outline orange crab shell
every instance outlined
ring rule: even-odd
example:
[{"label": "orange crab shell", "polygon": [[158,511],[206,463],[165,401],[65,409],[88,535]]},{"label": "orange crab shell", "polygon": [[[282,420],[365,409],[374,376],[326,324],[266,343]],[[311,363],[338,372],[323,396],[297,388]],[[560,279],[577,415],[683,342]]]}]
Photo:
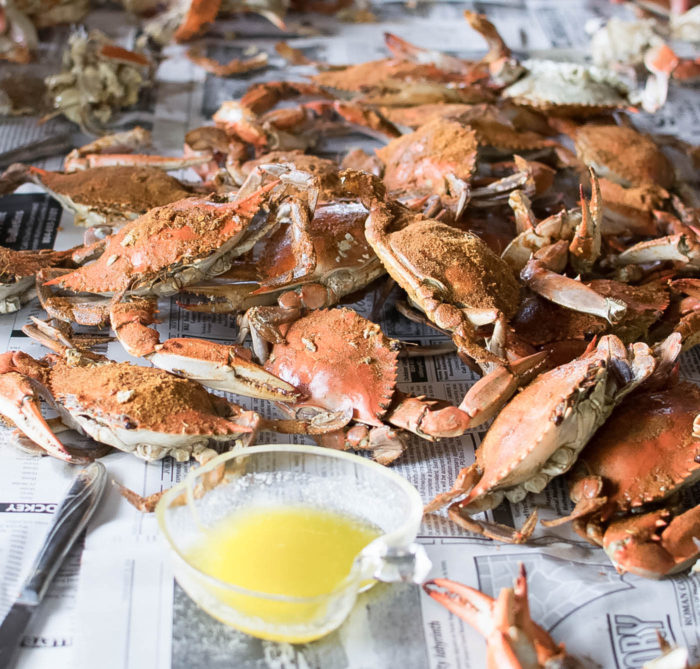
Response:
[{"label": "orange crab shell", "polygon": [[330,410],[352,410],[353,419],[369,425],[379,426],[390,404],[395,389],[398,351],[398,344],[384,335],[379,327],[350,309],[316,310],[290,325],[284,335],[287,342],[275,345],[264,368],[298,388],[307,397],[302,404],[321,406]]},{"label": "orange crab shell", "polygon": [[696,542],[700,526],[700,505],[676,515],[668,509],[660,509],[643,514],[637,514],[625,517],[610,524],[604,535],[603,545],[606,552],[620,573],[630,572],[646,578],[656,579],[671,575],[689,567],[698,557],[700,553]]},{"label": "orange crab shell", "polygon": [[140,283],[147,282],[179,264],[187,264],[207,257],[219,249],[227,240],[234,239],[245,230],[248,198],[240,203],[217,202],[212,199],[190,198],[152,209],[108,238],[104,252],[96,261],[73,272],[49,281],[46,285],[58,285],[65,289],[98,293],[123,291],[129,289],[135,281]]},{"label": "orange crab shell", "polygon": [[322,72],[312,77],[313,82],[321,86],[345,91],[356,92],[366,91],[374,87],[381,87],[388,81],[451,81],[458,82],[463,78],[459,75],[446,73],[432,64],[420,64],[394,59],[383,59],[350,66],[342,70]]},{"label": "orange crab shell", "polygon": [[627,186],[635,186],[650,185],[669,189],[674,179],[672,165],[653,140],[646,135],[626,126],[589,124],[580,127],[575,131],[574,140],[578,156],[588,165],[592,166],[602,175]]},{"label": "orange crab shell", "polygon": [[217,435],[238,434],[246,429],[223,417],[221,409],[216,407],[217,397],[207,392],[204,387],[187,379],[179,378],[160,369],[137,366],[127,363],[110,363],[94,366],[73,366],[58,358],[48,376],[50,392],[62,404],[89,412],[104,421],[129,429],[139,429],[176,434],[206,434]]},{"label": "orange crab shell", "polygon": [[581,474],[599,476],[603,479],[603,492],[608,498],[609,512],[626,511],[667,496],[700,474],[700,438],[694,435],[694,422],[700,414],[700,387],[690,382],[681,382],[666,390],[634,394],[620,406],[582,452],[573,481]]},{"label": "orange crab shell", "polygon": [[193,194],[177,180],[162,170],[152,166],[124,165],[95,167],[68,173],[47,171],[32,167],[29,169],[47,189],[69,198],[74,202],[96,210],[114,214],[129,213],[133,212],[142,214],[155,207],[165,205],[178,200],[187,198]]},{"label": "orange crab shell", "polygon": [[376,153],[385,165],[384,181],[389,190],[406,190],[412,187],[428,188],[437,193],[445,192],[446,183],[445,178],[448,172],[465,181],[470,178],[475,168],[478,147],[475,131],[455,121],[436,118],[413,132],[395,139]]},{"label": "orange crab shell", "polygon": [[[359,203],[338,202],[318,205],[310,225],[310,232],[317,260],[314,271],[304,279],[323,278],[325,274],[341,268],[360,269],[377,258],[364,235],[364,222],[367,216],[367,210]],[[298,261],[294,254],[294,241],[286,226],[282,226],[266,240],[263,253],[257,265],[263,279],[269,280],[294,270]]]},{"label": "orange crab shell", "polygon": [[0,281],[7,283],[15,281],[25,277],[34,276],[42,269],[55,266],[70,260],[73,249],[64,251],[44,250],[30,250],[18,251],[0,246]]}]

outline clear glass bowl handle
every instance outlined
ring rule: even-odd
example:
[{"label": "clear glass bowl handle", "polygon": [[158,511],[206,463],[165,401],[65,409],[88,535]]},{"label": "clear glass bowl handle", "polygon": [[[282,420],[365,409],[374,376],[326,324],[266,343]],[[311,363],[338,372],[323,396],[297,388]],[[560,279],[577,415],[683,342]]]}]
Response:
[{"label": "clear glass bowl handle", "polygon": [[361,554],[359,558],[361,572],[364,578],[371,578],[381,582],[392,583],[403,582],[407,583],[422,584],[433,566],[423,546],[415,542],[402,546],[389,546],[380,539],[369,545]]}]

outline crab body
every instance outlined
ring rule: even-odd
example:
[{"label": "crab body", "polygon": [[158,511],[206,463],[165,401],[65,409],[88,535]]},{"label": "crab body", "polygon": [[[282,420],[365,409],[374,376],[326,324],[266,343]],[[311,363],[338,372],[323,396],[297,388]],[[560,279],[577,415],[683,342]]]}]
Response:
[{"label": "crab body", "polygon": [[[349,309],[316,310],[290,325],[284,334],[286,342],[274,347],[266,368],[298,388],[309,402],[329,408],[352,411],[352,419],[374,426],[382,425],[382,419],[390,405],[395,386],[399,345],[383,335],[379,326],[368,321]],[[348,369],[352,370],[352,374],[345,374]]]},{"label": "crab body", "polygon": [[71,173],[48,172],[31,167],[32,173],[38,182],[67,208],[75,213],[74,224],[88,226],[123,222],[147,213],[151,209],[184,199],[192,195],[191,190],[162,170],[148,166],[104,166]]},{"label": "crab body", "polygon": [[577,505],[571,515],[577,532],[592,542],[603,546],[619,571],[630,571],[646,577],[658,578],[687,568],[691,560],[698,558],[698,550],[691,539],[700,536],[700,507],[679,513],[678,492],[700,480],[700,388],[691,382],[678,382],[663,390],[656,389],[635,393],[618,407],[606,424],[606,429],[598,433],[582,453],[576,466],[569,476],[571,496]]},{"label": "crab body", "polygon": [[399,436],[387,425],[410,431],[427,440],[461,435],[468,428],[491,417],[491,401],[498,401],[501,390],[511,386],[498,374],[477,383],[459,408],[442,401],[404,395],[395,388],[399,343],[386,337],[378,326],[350,309],[339,309],[317,310],[282,328],[284,339],[275,345],[265,366],[267,370],[298,388],[305,396],[297,407],[311,406],[345,414],[362,425],[351,428],[347,433],[338,433],[335,440],[327,434],[322,443],[336,447],[370,449],[380,463],[388,464],[398,457],[404,449]]},{"label": "crab body", "polygon": [[580,159],[588,166],[593,168],[598,175],[611,180],[625,187],[654,186],[669,188],[673,183],[673,168],[670,162],[652,139],[646,135],[626,126],[585,124],[579,127],[573,133],[576,151]]},{"label": "crab body", "polygon": [[501,314],[507,318],[514,314],[520,301],[520,288],[509,266],[500,258],[476,235],[424,217],[395,202],[384,200],[382,187],[370,177],[347,171],[344,178],[347,188],[356,188],[370,212],[365,225],[366,238],[393,279],[407,292],[409,297],[438,327],[451,333],[460,353],[485,363],[500,363],[500,359],[481,346],[474,327],[496,322]]},{"label": "crab body", "polygon": [[119,165],[89,168],[69,173],[53,172],[17,164],[12,166],[4,173],[0,182],[0,192],[30,180],[39,185],[61,202],[63,206],[74,213],[74,225],[89,226],[122,223],[147,213],[150,209],[189,197],[193,192],[178,180],[159,169],[149,166],[129,166]]},{"label": "crab body", "polygon": [[[52,454],[70,461],[72,457],[57,439],[38,411],[30,413],[26,405],[37,403],[32,391],[21,392],[19,403],[13,390],[20,392],[22,380],[31,379],[30,389],[38,383],[42,394],[58,412],[62,423],[100,442],[149,460],[171,455],[178,460],[186,460],[212,445],[230,443],[248,436],[256,424],[256,415],[209,393],[196,382],[176,377],[161,370],[122,363],[50,356],[43,361],[37,361],[21,351],[2,355],[0,370],[2,374],[2,413],[16,423],[29,437]],[[28,420],[31,424],[28,430],[24,425]]]},{"label": "crab body", "polygon": [[414,132],[392,140],[388,145],[377,151],[377,155],[385,164],[384,181],[389,191],[415,196],[434,194],[450,202],[457,218],[466,204],[468,184],[476,165],[477,145],[476,134],[472,129],[455,121],[438,118],[427,123]]},{"label": "crab body", "polygon": [[229,268],[231,257],[242,252],[237,246],[252,219],[233,202],[193,198],[152,209],[107,239],[104,253],[94,262],[75,272],[60,277],[49,284],[76,292],[88,292],[111,296],[127,291],[134,295],[167,295],[176,293],[181,286],[224,271]]},{"label": "crab body", "polygon": [[636,387],[652,373],[656,365],[653,352],[645,344],[635,344],[627,351],[621,341],[611,334],[602,338],[596,348],[572,361],[540,375],[511,400],[495,419],[477,451],[476,463],[461,472],[452,490],[436,497],[426,508],[431,511],[458,497],[465,496],[451,505],[449,512],[451,518],[468,529],[481,531],[495,538],[522,541],[522,534],[503,536],[497,532],[499,525],[492,534],[488,525],[469,519],[470,514],[494,508],[506,498],[513,502],[521,501],[529,492],[540,492],[551,479],[566,472],[575,462],[581,450],[626,394]]}]

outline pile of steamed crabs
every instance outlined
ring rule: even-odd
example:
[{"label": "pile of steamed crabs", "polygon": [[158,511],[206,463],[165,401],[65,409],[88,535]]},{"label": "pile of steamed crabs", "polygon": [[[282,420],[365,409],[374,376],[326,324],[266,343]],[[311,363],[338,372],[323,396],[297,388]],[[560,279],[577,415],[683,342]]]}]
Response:
[{"label": "pile of steamed crabs", "polygon": [[[428,441],[457,437],[492,420],[472,465],[463,468],[453,486],[427,504],[426,513],[445,507],[452,522],[501,542],[527,542],[537,523],[536,512],[517,530],[473,516],[540,491],[556,476],[565,476],[574,508],[568,516],[545,524],[571,523],[576,532],[605,551],[617,569],[656,579],[689,569],[700,556],[700,511],[689,492],[700,476],[700,386],[678,379],[679,355],[700,343],[700,201],[696,190],[698,149],[677,140],[644,134],[634,126],[629,95],[608,72],[518,63],[486,17],[466,11],[468,22],[486,38],[490,51],[478,62],[426,50],[387,34],[390,58],[348,67],[324,66],[308,81],[253,84],[241,99],[224,102],[209,125],[189,131],[181,157],[137,153],[150,139],[141,127],[103,137],[70,153],[61,173],[16,163],[0,177],[0,194],[32,181],[56,197],[87,228],[84,246],[61,252],[1,250],[0,312],[10,313],[37,296],[48,317],[24,329],[53,352],[39,361],[20,351],[0,355],[0,413],[17,428],[17,446],[79,464],[116,448],[146,459],[208,460],[222,448],[252,443],[261,429],[311,435],[321,447],[365,451],[385,466],[402,456],[408,432]],[[417,350],[384,334],[378,325],[346,306],[367,290],[379,299],[400,290],[399,312],[452,337],[450,349],[482,376],[456,407],[444,400],[406,394],[396,386],[400,355],[443,355],[446,348]],[[491,666],[561,666],[566,654],[528,616],[525,574],[496,600],[443,578],[425,588],[488,637]],[[185,310],[238,314],[237,344],[226,345],[193,338],[158,339],[157,298],[178,294]],[[359,131],[383,141],[374,154],[355,149],[335,160],[311,152],[324,134]],[[130,355],[148,360],[153,367],[111,361],[89,349],[94,337],[73,334],[72,325],[108,328]],[[268,420],[212,393],[206,388],[274,401],[283,417]],[[93,438],[94,450],[76,450],[60,441],[67,427]],[[147,511],[156,501],[124,490],[128,500]],[[188,167],[200,177],[195,184],[167,174]],[[43,418],[39,398],[57,410],[57,419]]]}]

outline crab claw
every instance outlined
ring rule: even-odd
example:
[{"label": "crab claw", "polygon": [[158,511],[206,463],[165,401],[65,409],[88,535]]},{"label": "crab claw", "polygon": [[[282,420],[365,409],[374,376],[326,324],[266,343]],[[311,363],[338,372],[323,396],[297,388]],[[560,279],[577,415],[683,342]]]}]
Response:
[{"label": "crab claw", "polygon": [[279,378],[251,361],[244,348],[188,338],[172,338],[157,346],[155,352],[147,357],[158,368],[185,376],[209,387],[250,397],[287,402],[299,401],[300,394],[295,387]]},{"label": "crab claw", "polygon": [[473,627],[486,637],[489,632],[490,622],[494,604],[494,599],[476,589],[445,578],[438,578],[423,583],[423,588],[429,596]]},{"label": "crab claw", "polygon": [[49,454],[59,459],[72,463],[83,463],[87,461],[82,458],[77,458],[70,454],[51,429],[41,413],[37,397],[32,386],[30,378],[16,371],[11,371],[4,369],[0,375],[0,413],[10,419],[26,436],[39,445]]},{"label": "crab claw", "polygon": [[447,579],[435,579],[424,584],[424,591],[483,635],[487,642],[487,669],[523,669],[527,667],[532,669],[556,666],[566,666],[567,655],[564,646],[556,644],[547,632],[531,619],[529,610],[525,567],[521,562],[518,576],[512,588],[502,588],[497,600],[475,589]]}]

